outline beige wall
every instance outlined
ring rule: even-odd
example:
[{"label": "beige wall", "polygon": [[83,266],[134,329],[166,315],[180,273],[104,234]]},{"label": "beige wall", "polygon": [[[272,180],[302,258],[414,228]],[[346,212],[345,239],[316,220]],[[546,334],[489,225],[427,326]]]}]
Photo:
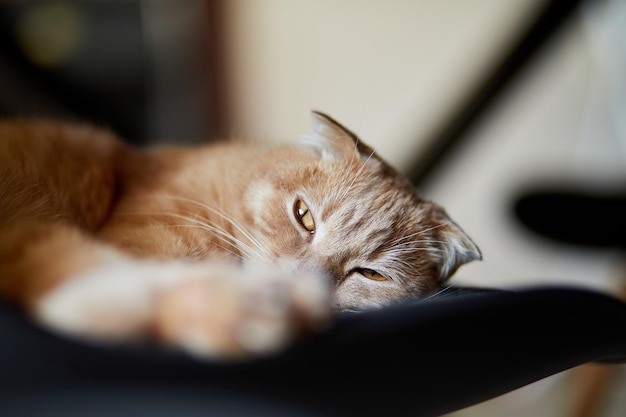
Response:
[{"label": "beige wall", "polygon": [[227,39],[230,112],[232,116],[231,134],[257,138],[290,140],[309,128],[309,110],[314,109],[326,112],[357,133],[392,163],[403,169],[413,161],[425,137],[453,107],[498,54],[500,50],[535,11],[543,0],[397,0],[393,1],[333,0],[302,1],[298,0],[230,0],[225,4]]}]

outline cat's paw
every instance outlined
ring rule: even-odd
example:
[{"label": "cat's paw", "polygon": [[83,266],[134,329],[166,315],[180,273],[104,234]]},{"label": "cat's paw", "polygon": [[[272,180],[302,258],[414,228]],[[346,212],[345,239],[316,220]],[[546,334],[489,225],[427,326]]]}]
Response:
[{"label": "cat's paw", "polygon": [[155,328],[160,338],[193,354],[208,357],[235,358],[271,353],[285,347],[302,335],[328,325],[331,313],[330,288],[322,278],[306,272],[284,271],[266,266],[257,266],[244,270],[234,265],[215,265],[208,276],[183,281],[160,293],[155,303]]},{"label": "cat's paw", "polygon": [[210,263],[148,262],[129,260],[122,260],[97,267],[63,283],[40,300],[33,312],[40,322],[57,331],[87,340],[109,343],[126,342],[155,335],[161,341],[200,356],[222,359],[259,355],[274,352],[292,342],[301,335],[326,325],[331,315],[331,290],[326,280],[314,274],[264,265],[245,269],[240,266],[226,263]]}]

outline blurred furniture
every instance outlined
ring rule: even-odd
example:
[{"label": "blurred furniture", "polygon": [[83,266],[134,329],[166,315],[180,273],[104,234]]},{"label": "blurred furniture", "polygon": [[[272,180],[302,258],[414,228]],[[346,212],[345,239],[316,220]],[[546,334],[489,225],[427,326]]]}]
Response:
[{"label": "blurred furniture", "polygon": [[[517,218],[527,229],[540,236],[566,246],[577,248],[589,248],[626,253],[626,188],[619,188],[612,191],[601,191],[563,185],[554,187],[538,186],[533,190],[522,192],[514,205],[514,212]],[[571,398],[571,417],[591,417],[596,415],[600,405],[615,373],[615,367],[584,366],[574,372],[575,381]],[[617,294],[626,301],[626,260],[622,260],[622,282]]]},{"label": "blurred furniture", "polygon": [[514,211],[519,221],[530,230],[544,238],[574,247],[582,247],[626,251],[626,186],[622,189],[616,189],[611,192],[586,189],[579,186],[575,188],[564,185],[555,185],[551,187],[540,186],[522,193],[519,198],[514,204]]},{"label": "blurred furniture", "polygon": [[222,133],[219,99],[221,84],[217,79],[218,68],[219,2],[199,0],[184,1],[127,1],[119,2],[83,1],[62,1],[53,2],[11,1],[0,3],[0,117],[43,117],[87,122],[110,128],[131,143],[139,145],[161,141],[192,143],[207,141]]}]

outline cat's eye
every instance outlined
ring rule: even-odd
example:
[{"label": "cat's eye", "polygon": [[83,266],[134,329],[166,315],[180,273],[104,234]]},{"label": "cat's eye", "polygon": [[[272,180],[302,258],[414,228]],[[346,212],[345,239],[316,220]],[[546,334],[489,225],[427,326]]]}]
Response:
[{"label": "cat's eye", "polygon": [[386,277],[379,273],[371,269],[361,268],[356,271],[366,278],[376,281],[385,281],[389,280]]},{"label": "cat's eye", "polygon": [[294,214],[299,223],[308,231],[311,233],[315,233],[315,224],[311,213],[308,207],[302,200],[298,199],[295,203],[294,208]]}]

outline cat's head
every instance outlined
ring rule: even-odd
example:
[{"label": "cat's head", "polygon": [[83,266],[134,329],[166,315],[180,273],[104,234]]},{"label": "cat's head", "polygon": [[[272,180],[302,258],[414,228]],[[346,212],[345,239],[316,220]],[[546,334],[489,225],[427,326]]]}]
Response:
[{"label": "cat's head", "polygon": [[314,111],[312,132],[303,136],[300,147],[284,147],[270,152],[257,171],[263,173],[250,182],[244,194],[248,209],[244,222],[271,259],[295,263],[296,267],[312,269],[328,277],[336,288],[335,297],[337,306],[342,309],[376,307],[424,293],[445,283],[461,264],[482,258],[479,249],[459,226],[453,222],[441,207],[420,197],[410,182],[384,161],[354,134],[326,115]]}]

